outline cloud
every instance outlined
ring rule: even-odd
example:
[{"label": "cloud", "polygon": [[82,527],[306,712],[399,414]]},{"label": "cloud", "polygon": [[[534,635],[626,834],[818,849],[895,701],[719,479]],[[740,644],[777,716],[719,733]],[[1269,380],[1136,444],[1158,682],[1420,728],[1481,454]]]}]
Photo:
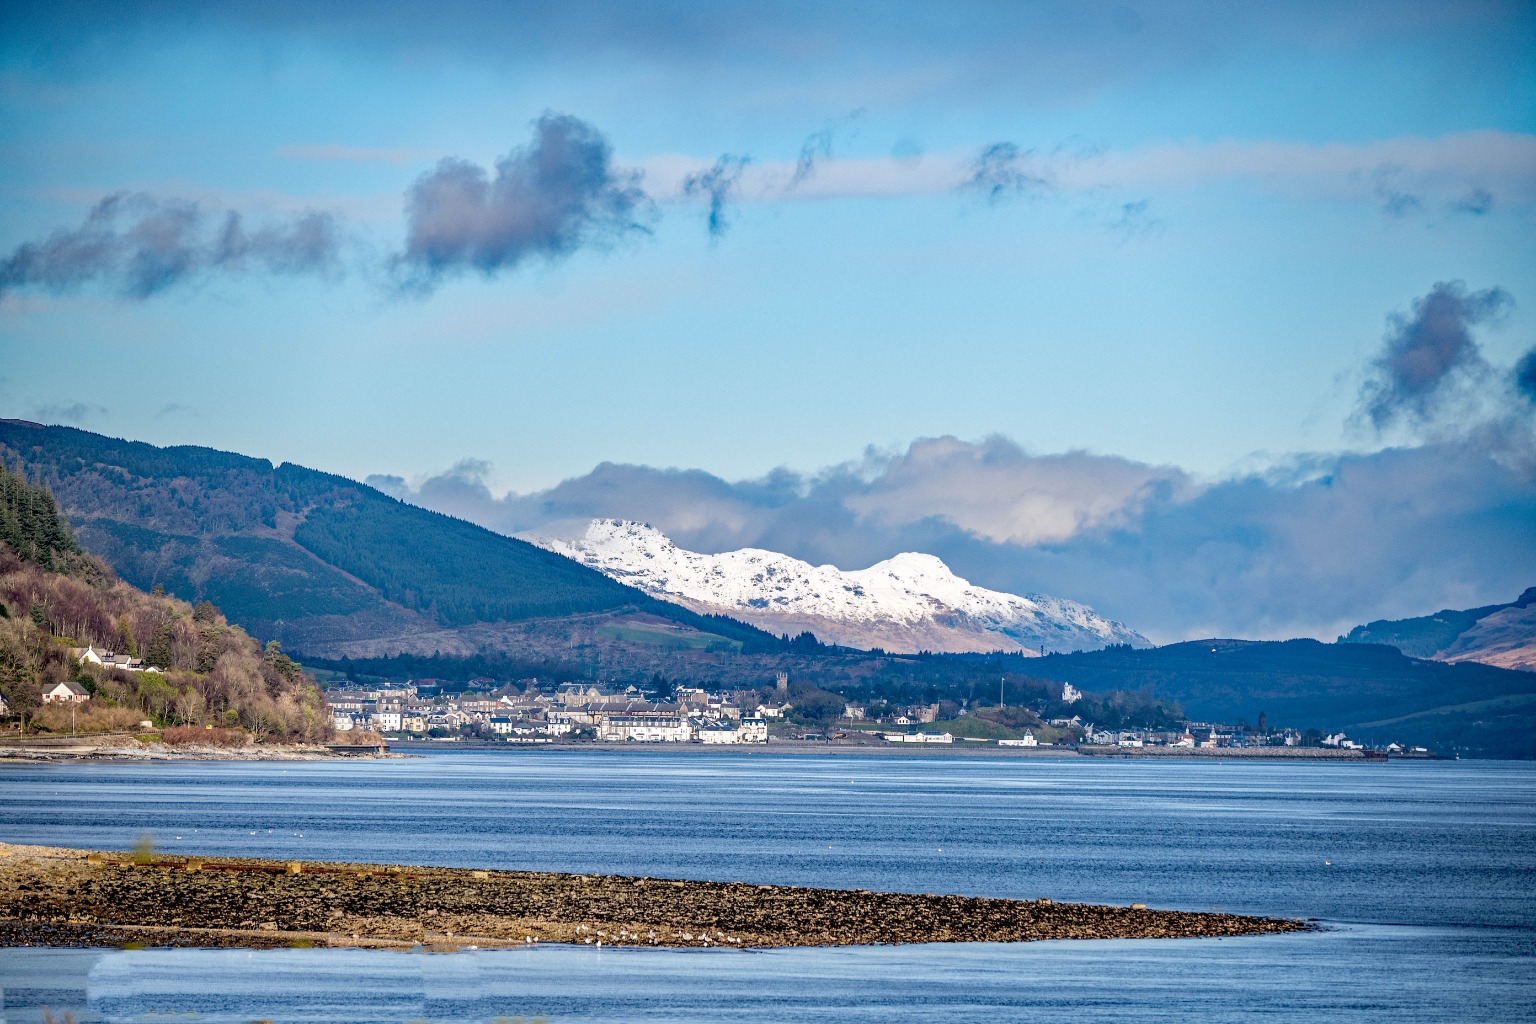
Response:
[{"label": "cloud", "polygon": [[890,527],[932,519],[943,521],[969,534],[992,542],[1029,545],[1065,540],[1084,530],[1126,521],[1154,495],[1183,493],[1193,485],[1188,475],[1173,467],[1152,467],[1125,459],[1074,452],[1057,455],[1032,455],[1004,437],[992,437],[976,444],[943,437],[916,441],[901,455],[868,458],[863,466],[845,466],[825,474],[818,487],[838,490],[841,502],[862,522],[875,522]]},{"label": "cloud", "polygon": [[1362,621],[1508,600],[1536,576],[1536,348],[1505,370],[1488,364],[1472,331],[1495,322],[1514,301],[1499,287],[1475,292],[1455,281],[1437,283],[1405,313],[1390,315],[1381,349],[1369,362],[1358,415],[1382,429],[1407,424],[1418,443],[1363,454],[1297,455],[1265,469],[1207,481],[1177,468],[1087,452],[1038,455],[1001,436],[969,441],[947,436],[915,440],[903,451],[868,450],[863,457],[807,474],[783,468],[754,480],[728,481],[706,472],[607,463],[541,492],[495,496],[488,487],[489,463],[469,459],[412,486],[398,477],[371,478],[393,494],[508,534],[571,535],[595,517],[649,521],[685,547],[710,553],[753,545],[844,568],[862,568],[902,551],[932,552],[978,585],[1019,593],[1044,593],[1081,600],[1162,642],[1208,636],[1271,638],[1304,635],[1330,639]]},{"label": "cloud", "polygon": [[1492,211],[1494,204],[1494,197],[1486,188],[1474,187],[1462,197],[1451,204],[1453,211],[1470,214],[1476,216],[1483,216]]},{"label": "cloud", "polygon": [[834,138],[837,132],[860,119],[866,113],[862,108],[851,112],[843,117],[827,123],[824,127],[808,136],[803,142],[786,190],[792,192],[813,176],[819,163],[832,159]]},{"label": "cloud", "polygon": [[1530,370],[1525,360],[1508,369],[1491,365],[1474,335],[1475,329],[1497,324],[1515,303],[1510,294],[1498,286],[1473,293],[1462,281],[1437,282],[1426,295],[1414,301],[1409,314],[1390,314],[1382,348],[1370,362],[1358,399],[1356,421],[1367,423],[1379,435],[1439,443],[1451,442],[1478,451],[1528,477],[1536,480],[1536,412],[1527,389]]},{"label": "cloud", "polygon": [[1150,214],[1151,202],[1146,199],[1123,203],[1120,208],[1120,217],[1110,225],[1110,229],[1128,239],[1152,236],[1160,233],[1164,226],[1163,222]]},{"label": "cloud", "polygon": [[[1483,216],[1503,207],[1520,207],[1536,203],[1536,135],[1474,130],[1433,137],[1408,136],[1357,143],[1315,143],[1266,138],[1160,143],[1119,150],[1088,146],[1074,140],[1036,150],[1005,141],[976,150],[868,157],[824,157],[815,160],[815,173],[790,189],[799,161],[754,158],[735,184],[733,198],[742,202],[772,202],[973,192],[994,200],[1047,190],[1100,203],[1107,193],[1126,202],[1214,186],[1236,185],[1283,201],[1349,203],[1407,214],[1414,203]],[[715,160],[665,153],[639,159],[654,196],[683,199],[686,179],[709,171]]]},{"label": "cloud", "polygon": [[1403,218],[1423,211],[1424,203],[1421,197],[1410,192],[1405,191],[1395,183],[1402,169],[1395,166],[1383,166],[1378,168],[1374,174],[1373,192],[1379,201],[1382,212],[1393,218]]},{"label": "cloud", "polygon": [[428,292],[444,277],[475,269],[489,278],[533,259],[559,260],[586,246],[601,245],[633,232],[645,232],[651,203],[639,184],[640,174],[615,167],[609,142],[595,127],[569,115],[547,113],[534,122],[534,140],[497,161],[494,177],[483,168],[460,159],[446,158],[412,185],[406,197],[407,237],[404,251],[393,261],[405,287]]},{"label": "cloud", "polygon": [[77,401],[66,403],[50,403],[35,407],[35,414],[40,421],[54,423],[82,424],[92,419],[107,416],[108,410],[103,405]]},{"label": "cloud", "polygon": [[1514,368],[1514,384],[1518,393],[1531,403],[1536,404],[1536,347],[1523,355]]},{"label": "cloud", "polygon": [[379,163],[398,165],[417,163],[430,159],[431,154],[421,149],[408,147],[364,147],[331,143],[327,144],[291,144],[280,146],[277,151],[279,156],[285,159],[305,161]]},{"label": "cloud", "polygon": [[1069,5],[963,0],[942,5],[912,0],[868,4],[589,0],[554,3],[421,2],[417,0],[379,0],[373,3],[233,3],[190,5],[159,1],[57,0],[0,5],[0,35],[27,54],[27,67],[72,83],[87,69],[108,60],[135,60],[191,39],[234,38],[268,53],[292,46],[338,48],[391,67],[484,68],[494,77],[550,66],[587,81],[625,65],[650,71],[642,83],[658,93],[657,100],[707,103],[695,84],[726,82],[776,113],[817,102],[933,105],[937,110],[984,99],[1024,108],[1068,106],[1199,69],[1233,67],[1264,44],[1307,61],[1348,59],[1356,48],[1439,46],[1462,66],[1518,62],[1529,24],[1521,3],[1447,3],[1443,0],[1361,0],[1355,3],[1226,4],[1097,0]]},{"label": "cloud", "polygon": [[969,168],[970,174],[958,185],[961,189],[980,192],[993,204],[1012,194],[1039,192],[1049,187],[1050,183],[1032,152],[1022,151],[1012,142],[999,142],[984,148]]},{"label": "cloud", "polygon": [[1416,425],[1426,425],[1441,416],[1447,404],[1456,400],[1456,391],[1479,384],[1489,369],[1471,329],[1498,318],[1514,304],[1511,296],[1499,287],[1470,293],[1462,281],[1437,282],[1428,294],[1414,301],[1411,315],[1393,314],[1388,317],[1389,328],[1380,353],[1372,360],[1369,377],[1361,393],[1361,410],[1379,430],[1404,421]]},{"label": "cloud", "polygon": [[542,492],[496,497],[485,484],[484,464],[469,463],[411,489],[398,479],[394,494],[505,533],[570,535],[592,517],[622,517],[650,522],[691,550],[717,551],[756,545],[817,563],[857,569],[908,549],[942,556],[960,575],[991,588],[1080,599],[1164,642],[1201,636],[1332,637],[1363,620],[1507,600],[1536,578],[1536,485],[1479,450],[1461,444],[1440,444],[1361,455],[1304,457],[1270,471],[1202,482],[1179,470],[1084,452],[1037,456],[1000,437],[977,442],[935,437],[915,442],[903,453],[875,454],[810,475],[782,469],[761,478],[732,482],[702,471],[605,464]]},{"label": "cloud", "polygon": [[729,225],[725,218],[725,205],[736,189],[750,158],[743,156],[733,156],[728,154],[720,157],[708,170],[689,175],[684,181],[682,187],[683,195],[691,197],[703,196],[708,198],[708,229],[712,238],[719,238],[725,233]]},{"label": "cloud", "polygon": [[101,200],[90,210],[80,228],[57,230],[44,239],[21,244],[0,262],[0,294],[24,288],[64,293],[96,280],[108,283],[126,297],[143,299],[183,283],[216,274],[233,275],[255,272],[278,274],[333,274],[338,270],[339,228],[331,214],[315,211],[267,220],[251,228],[237,210],[213,215],[194,202],[120,191]]}]

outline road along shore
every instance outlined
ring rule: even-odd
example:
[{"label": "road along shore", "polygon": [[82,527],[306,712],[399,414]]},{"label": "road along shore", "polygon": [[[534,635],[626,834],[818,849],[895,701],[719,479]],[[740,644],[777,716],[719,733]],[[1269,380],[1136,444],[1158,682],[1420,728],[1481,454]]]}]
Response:
[{"label": "road along shore", "polygon": [[491,948],[549,942],[668,947],[697,946],[769,947],[976,941],[1013,942],[1047,939],[1223,937],[1304,930],[1311,926],[1299,920],[1053,902],[609,876],[100,852],[0,843],[0,947],[27,945],[82,946],[125,945],[272,948],[285,946]]}]

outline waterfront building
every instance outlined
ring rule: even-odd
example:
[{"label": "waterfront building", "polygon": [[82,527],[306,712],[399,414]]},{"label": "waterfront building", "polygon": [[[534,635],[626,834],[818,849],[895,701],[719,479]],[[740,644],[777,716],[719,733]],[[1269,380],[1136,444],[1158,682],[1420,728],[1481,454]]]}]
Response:
[{"label": "waterfront building", "polygon": [[674,715],[644,715],[615,714],[603,716],[597,726],[599,740],[610,742],[686,742],[692,738],[692,731],[687,719]]}]

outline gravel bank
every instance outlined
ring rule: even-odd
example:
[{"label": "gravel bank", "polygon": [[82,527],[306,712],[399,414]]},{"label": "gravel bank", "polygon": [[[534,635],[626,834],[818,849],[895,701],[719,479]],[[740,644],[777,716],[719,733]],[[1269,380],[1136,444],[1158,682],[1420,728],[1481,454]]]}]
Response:
[{"label": "gravel bank", "polygon": [[1235,915],[1030,901],[590,875],[164,856],[136,865],[131,855],[0,844],[0,945],[173,945],[263,948],[298,945],[357,946],[497,947],[538,941],[619,945],[768,947],[975,941],[1016,942],[1042,939],[1219,937],[1304,930],[1306,922]]}]

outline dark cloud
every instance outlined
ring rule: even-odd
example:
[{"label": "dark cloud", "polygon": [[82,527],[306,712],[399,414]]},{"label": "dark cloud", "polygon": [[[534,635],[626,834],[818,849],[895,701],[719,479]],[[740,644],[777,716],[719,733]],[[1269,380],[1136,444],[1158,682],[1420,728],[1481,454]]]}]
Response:
[{"label": "dark cloud", "polygon": [[406,196],[407,238],[405,249],[394,262],[405,286],[428,291],[443,277],[471,269],[491,276],[535,258],[558,260],[585,246],[604,244],[629,233],[648,230],[642,221],[651,215],[651,203],[639,185],[640,174],[614,167],[610,143],[594,126],[569,115],[547,113],[534,123],[534,140],[497,161],[494,178],[483,168],[460,159],[446,158],[412,185]]},{"label": "dark cloud", "polygon": [[1536,347],[1522,356],[1515,366],[1513,373],[1513,381],[1517,393],[1531,403],[1536,404]]},{"label": "dark cloud", "polygon": [[727,155],[720,157],[710,169],[686,177],[683,184],[683,194],[692,197],[708,197],[708,229],[712,238],[719,238],[725,233],[729,226],[725,216],[725,206],[738,184],[742,173],[749,161],[748,157]]},{"label": "dark cloud", "polygon": [[1470,293],[1463,281],[1437,282],[1428,294],[1413,302],[1411,315],[1395,314],[1388,317],[1389,328],[1381,351],[1371,363],[1369,377],[1360,395],[1362,412],[1378,430],[1402,423],[1414,426],[1429,426],[1456,405],[1467,389],[1477,387],[1490,369],[1472,333],[1474,327],[1496,319],[1513,305],[1513,298],[1500,287]]},{"label": "dark cloud", "polygon": [[805,104],[807,92],[857,104],[878,87],[883,99],[968,100],[977,96],[1047,105],[1200,67],[1222,67],[1250,52],[1256,39],[1290,53],[1332,55],[1355,46],[1429,39],[1454,46],[1462,61],[1519,61],[1528,32],[1528,3],[1447,3],[1443,0],[1361,0],[1355,3],[1213,4],[1199,0],[1163,0],[1157,3],[1084,0],[1070,5],[962,0],[940,5],[920,0],[888,0],[880,4],[690,0],[523,2],[392,0],[232,0],[194,5],[181,0],[52,0],[48,3],[0,3],[0,33],[32,68],[76,76],[96,65],[172,48],[188,36],[227,33],[269,52],[288,40],[380,55],[385,61],[458,68],[468,63],[503,70],[550,63],[578,76],[628,63],[669,72],[697,94],[695,82],[728,79],[790,107]]},{"label": "dark cloud", "polygon": [[961,189],[981,193],[992,203],[1014,194],[1039,192],[1049,188],[1050,182],[1033,165],[1033,152],[1022,151],[1012,142],[998,142],[983,149],[972,164],[970,176],[962,183]]},{"label": "dark cloud", "polygon": [[316,212],[266,220],[252,229],[236,210],[213,215],[194,202],[121,192],[99,201],[79,228],[58,230],[42,240],[21,244],[0,262],[0,293],[27,288],[63,293],[95,280],[108,283],[125,296],[144,299],[184,282],[210,275],[261,272],[280,274],[331,274],[339,270],[339,228],[332,215]]}]

